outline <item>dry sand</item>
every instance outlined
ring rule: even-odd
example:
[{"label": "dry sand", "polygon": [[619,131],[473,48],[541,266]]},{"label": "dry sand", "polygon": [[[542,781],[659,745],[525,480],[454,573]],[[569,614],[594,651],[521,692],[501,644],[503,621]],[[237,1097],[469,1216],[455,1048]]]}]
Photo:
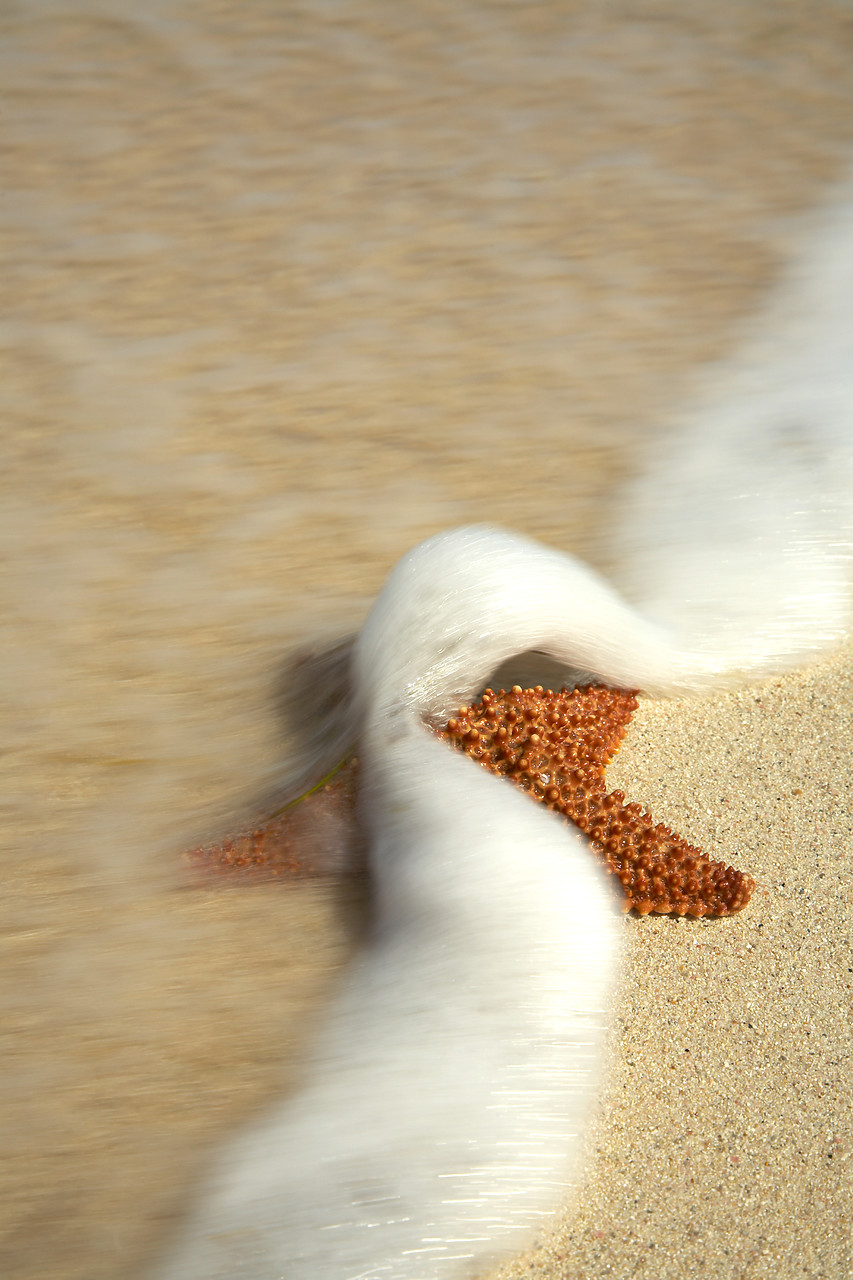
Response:
[{"label": "dry sand", "polygon": [[[496,520],[594,558],[619,482],[635,465],[654,426],[686,394],[696,365],[722,353],[783,260],[797,215],[820,201],[853,147],[853,15],[848,4],[517,5],[460,3],[103,3],[7,3],[0,11],[4,146],[2,376],[2,529],[10,552],[0,603],[8,634],[0,763],[4,803],[0,1271],[7,1280],[97,1280],[137,1273],[219,1138],[281,1087],[348,942],[340,902],[331,888],[186,892],[167,881],[180,847],[234,819],[281,772],[289,747],[275,707],[280,665],[295,645],[355,627],[395,558],[434,529],[475,519]],[[644,703],[610,777],[686,835],[754,874],[760,884],[749,910],[733,921],[628,920],[629,956],[590,1178],[563,1227],[502,1275],[575,1278],[764,1277],[840,1280],[852,1274],[851,1018],[850,658],[844,657],[763,687],[688,704]]]},{"label": "dry sand", "polygon": [[503,1276],[630,1277],[847,1277],[853,1274],[853,1215],[851,1025],[853,994],[853,888],[851,869],[853,787],[846,764],[852,744],[853,663],[848,654],[804,673],[693,704],[644,703],[608,776],[702,846],[753,872],[759,884],[748,908],[734,919],[699,923],[654,917],[630,919],[627,970],[613,1047],[613,1071],[591,1177],[564,1229],[528,1263],[507,1268]]}]

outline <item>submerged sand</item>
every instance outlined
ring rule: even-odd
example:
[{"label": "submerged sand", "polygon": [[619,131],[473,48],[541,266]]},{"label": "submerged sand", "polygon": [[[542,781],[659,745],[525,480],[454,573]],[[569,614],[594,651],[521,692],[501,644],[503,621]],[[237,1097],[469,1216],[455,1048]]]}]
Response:
[{"label": "submerged sand", "polygon": [[[845,5],[607,7],[577,5],[168,3],[92,3],[5,6],[0,31],[8,173],[3,198],[3,532],[10,552],[0,603],[11,646],[4,658],[2,974],[0,981],[0,1272],[10,1280],[94,1280],[138,1274],[221,1137],[298,1073],[299,1048],[348,948],[346,905],[329,885],[187,891],[169,879],[181,848],[234,822],[293,760],[277,704],[282,663],[297,646],[354,629],[394,560],[434,529],[473,520],[498,521],[595,559],[619,489],[660,420],[685,397],[698,364],[722,354],[784,259],[797,220],[842,172],[853,141],[853,19]],[[685,703],[643,702],[609,778],[684,835],[757,878],[752,904],[733,921],[625,920],[629,952],[589,1178],[563,1225],[501,1275],[557,1278],[781,1277],[839,1280],[852,1274],[851,936],[850,654],[756,688]]]}]

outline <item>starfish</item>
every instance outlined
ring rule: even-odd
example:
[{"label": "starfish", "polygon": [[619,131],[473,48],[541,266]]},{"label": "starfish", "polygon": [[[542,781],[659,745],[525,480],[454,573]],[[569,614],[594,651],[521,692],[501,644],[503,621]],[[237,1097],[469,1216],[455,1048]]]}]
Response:
[{"label": "starfish", "polygon": [[603,772],[619,747],[637,703],[636,693],[592,685],[556,693],[539,687],[524,689],[516,685],[510,691],[486,689],[480,702],[460,709],[456,717],[449,720],[442,735],[493,773],[505,775],[534,798],[567,817],[590,838],[591,847],[621,884],[627,907],[641,913],[726,916],[745,907],[755,886],[752,878],[720,862],[712,861],[665,825],[659,824],[637,803],[627,803],[621,790],[607,794]]},{"label": "starfish", "polygon": [[[637,803],[626,803],[623,792],[606,793],[604,770],[619,748],[637,703],[635,692],[592,686],[559,691],[514,686],[510,691],[487,689],[478,703],[460,709],[439,734],[491,772],[505,776],[540,802],[564,815],[590,838],[590,847],[620,883],[627,911],[698,916],[735,914],[749,901],[755,882],[740,871],[711,860],[665,825],[657,824]],[[186,858],[197,868],[260,878],[322,874],[346,865],[350,858],[338,848],[353,832],[358,763],[354,757],[321,780],[312,790],[237,837],[190,851]]]}]

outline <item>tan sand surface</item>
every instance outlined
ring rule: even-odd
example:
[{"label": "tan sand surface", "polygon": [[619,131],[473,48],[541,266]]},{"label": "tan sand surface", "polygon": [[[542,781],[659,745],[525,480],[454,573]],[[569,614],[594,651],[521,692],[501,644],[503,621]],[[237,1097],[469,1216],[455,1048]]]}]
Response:
[{"label": "tan sand surface", "polygon": [[[846,3],[591,4],[191,2],[10,2],[0,6],[2,316],[0,330],[4,657],[0,771],[3,871],[0,996],[0,1273],[9,1280],[117,1280],[137,1274],[221,1136],[292,1078],[311,1017],[348,948],[345,904],[330,886],[190,892],[169,879],[181,847],[239,817],[294,759],[276,704],[282,664],[296,646],[353,630],[395,559],[428,532],[470,520],[496,520],[594,558],[619,486],[702,362],[720,355],[783,261],[800,215],[822,199],[853,147],[853,13]],[[590,1178],[564,1228],[502,1274],[584,1280],[697,1276],[840,1280],[851,1275],[851,1018],[850,659],[844,657],[760,688],[686,704],[644,703],[611,775],[672,825],[757,877],[753,904],[735,921],[628,920],[630,951]]]}]

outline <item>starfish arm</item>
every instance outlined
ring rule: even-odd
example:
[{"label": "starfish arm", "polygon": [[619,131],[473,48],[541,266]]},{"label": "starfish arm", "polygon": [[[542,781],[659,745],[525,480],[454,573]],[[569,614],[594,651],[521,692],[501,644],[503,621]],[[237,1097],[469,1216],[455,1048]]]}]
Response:
[{"label": "starfish arm", "polygon": [[510,692],[486,690],[480,703],[460,709],[442,731],[442,736],[493,773],[504,776],[532,797],[562,814],[590,837],[591,848],[621,885],[627,910],[701,916],[734,914],[746,905],[755,886],[751,877],[707,856],[662,824],[657,824],[639,804],[627,803],[621,791],[606,793],[605,768],[621,741],[637,702],[632,693],[594,686],[555,693],[538,686],[525,690],[516,685]]}]

